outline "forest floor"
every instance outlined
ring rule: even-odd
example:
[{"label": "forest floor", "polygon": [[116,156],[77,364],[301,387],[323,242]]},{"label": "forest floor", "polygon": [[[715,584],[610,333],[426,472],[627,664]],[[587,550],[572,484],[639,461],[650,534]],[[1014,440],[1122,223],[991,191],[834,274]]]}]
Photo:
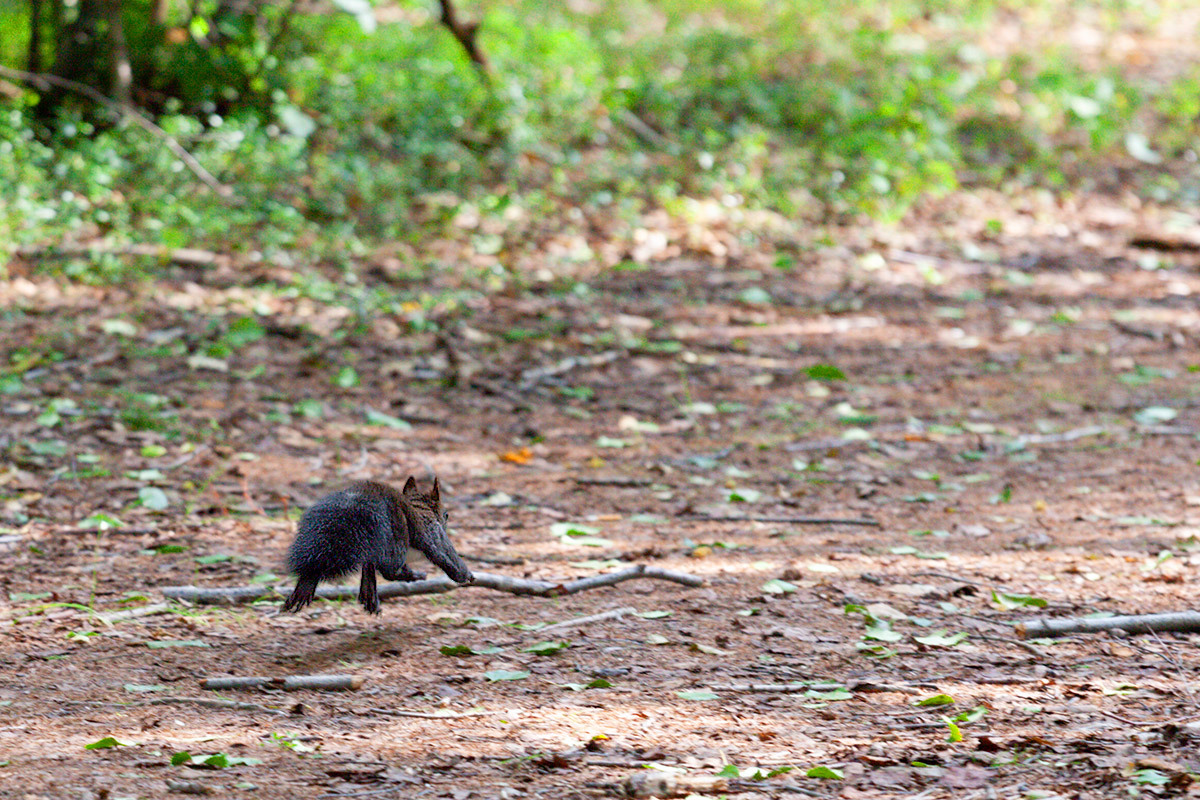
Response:
[{"label": "forest floor", "polygon": [[[1084,635],[1022,641],[1013,624],[1025,619],[1183,610],[1193,606],[1200,542],[1199,261],[1190,220],[1121,197],[961,194],[916,209],[902,226],[848,229],[785,260],[743,244],[735,222],[713,224],[716,244],[658,252],[637,269],[598,270],[570,288],[533,273],[525,290],[480,295],[466,315],[444,318],[441,340],[387,314],[346,325],[346,309],[271,289],[272,266],[164,267],[162,280],[118,289],[66,285],[19,264],[0,287],[7,394],[0,395],[0,550],[0,797],[146,798],[193,792],[222,797],[578,798],[623,796],[1027,798],[1194,794],[1199,770],[1198,634]],[[282,565],[298,510],[351,479],[426,480],[431,469],[441,478],[455,543],[479,571],[561,580],[643,563],[703,577],[701,588],[643,579],[548,600],[477,588],[387,601],[377,618],[350,602],[319,601],[295,616],[278,614],[290,582]],[[202,691],[205,677],[355,675],[363,685],[347,692]],[[157,613],[107,621],[112,611],[163,604],[163,586],[263,586],[264,599],[239,607],[170,603]],[[542,635],[533,627],[623,608],[633,612]],[[462,277],[448,271],[429,278],[446,288]]]}]

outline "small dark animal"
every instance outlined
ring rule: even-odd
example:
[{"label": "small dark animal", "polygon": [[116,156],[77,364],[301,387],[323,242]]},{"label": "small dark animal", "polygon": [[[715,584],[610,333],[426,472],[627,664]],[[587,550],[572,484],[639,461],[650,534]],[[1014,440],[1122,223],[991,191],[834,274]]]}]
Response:
[{"label": "small dark animal", "polygon": [[376,578],[376,569],[386,580],[411,581],[423,579],[425,575],[410,568],[406,562],[407,550],[411,547],[422,552],[454,581],[461,584],[473,582],[473,575],[449,541],[446,529],[447,514],[440,504],[440,486],[436,478],[428,495],[419,491],[411,475],[400,492],[385,484],[372,481],[362,481],[324,497],[306,511],[299,522],[297,535],[288,553],[288,568],[299,578],[296,587],[283,606],[283,611],[297,611],[312,601],[319,582],[361,569],[359,601],[367,612],[378,615],[380,607]]}]

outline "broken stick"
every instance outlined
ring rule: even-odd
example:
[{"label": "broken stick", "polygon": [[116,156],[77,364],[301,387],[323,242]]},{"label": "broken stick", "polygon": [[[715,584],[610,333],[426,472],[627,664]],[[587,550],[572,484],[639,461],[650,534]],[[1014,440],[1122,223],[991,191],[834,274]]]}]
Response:
[{"label": "broken stick", "polygon": [[683,519],[699,521],[724,522],[751,522],[819,525],[851,525],[879,527],[881,523],[877,520],[872,518],[850,518],[777,515],[755,515],[723,514],[715,515],[687,513],[678,516]]},{"label": "broken stick", "polygon": [[1133,633],[1166,632],[1200,632],[1200,612],[1193,611],[1100,618],[1048,618],[1029,620],[1017,624],[1016,631],[1020,638],[1056,637],[1076,633],[1090,633],[1117,630]]},{"label": "broken stick", "polygon": [[200,685],[202,689],[213,690],[226,690],[263,688],[293,691],[308,689],[328,691],[357,690],[363,685],[363,678],[358,676],[342,675],[307,675],[301,676],[267,677],[239,677],[204,679]]},{"label": "broken stick", "polygon": [[203,707],[252,711],[281,715],[287,713],[281,710],[269,708],[253,703],[234,701],[215,698],[169,696],[150,699],[130,704],[114,704],[119,706],[134,705],[195,704]]},{"label": "broken stick", "polygon": [[[641,578],[663,580],[691,587],[698,587],[704,585],[704,579],[698,576],[644,565],[638,565],[620,571],[567,581],[524,579],[476,571],[472,586],[520,595],[555,597],[612,585],[628,580]],[[198,604],[242,604],[279,594],[280,590],[273,587],[250,587],[204,588],[192,586],[162,587],[162,594],[169,599],[182,600]],[[445,576],[420,581],[387,583],[379,587],[379,598],[446,593],[461,587]],[[343,600],[357,598],[358,587],[330,586],[318,589],[315,595],[321,598]]]}]

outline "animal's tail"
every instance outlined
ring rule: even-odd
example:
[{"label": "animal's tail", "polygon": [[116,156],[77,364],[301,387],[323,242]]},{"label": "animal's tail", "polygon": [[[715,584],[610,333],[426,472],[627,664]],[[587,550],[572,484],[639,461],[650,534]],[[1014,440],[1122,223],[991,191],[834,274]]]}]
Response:
[{"label": "animal's tail", "polygon": [[285,613],[298,611],[310,603],[314,598],[319,579],[314,577],[306,576],[300,576],[294,590],[284,604],[282,609]]}]

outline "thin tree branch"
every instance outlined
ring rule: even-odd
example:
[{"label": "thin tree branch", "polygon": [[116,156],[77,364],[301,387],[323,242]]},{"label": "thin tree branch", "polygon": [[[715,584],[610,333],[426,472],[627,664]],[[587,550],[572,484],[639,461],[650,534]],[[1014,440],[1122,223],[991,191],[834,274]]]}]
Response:
[{"label": "thin tree branch", "polygon": [[478,23],[463,23],[458,16],[452,0],[439,0],[441,11],[440,21],[448,29],[463,48],[470,59],[485,77],[490,75],[490,67],[476,40],[479,27]]},{"label": "thin tree branch", "polygon": [[193,174],[212,189],[218,196],[230,201],[237,200],[234,190],[216,178],[173,137],[151,120],[127,104],[123,104],[84,84],[47,73],[36,73],[0,66],[0,75],[32,85],[44,90],[56,86],[82,95],[104,106],[112,112],[129,117],[140,127],[164,143],[171,152],[185,164]]},{"label": "thin tree branch", "polygon": [[[691,587],[698,587],[704,585],[704,579],[698,576],[642,565],[638,565],[620,571],[573,580],[550,581],[518,578],[476,571],[472,586],[519,595],[556,597],[611,585],[634,579],[652,579],[668,581]],[[248,603],[261,598],[271,598],[282,593],[274,587],[254,587],[204,588],[192,586],[174,586],[161,588],[164,597],[201,604],[235,605]],[[388,583],[379,586],[379,598],[445,593],[462,588],[447,577],[441,576],[421,581]],[[341,586],[328,586],[317,589],[316,596],[324,599],[347,600],[357,598],[359,587]]]}]

